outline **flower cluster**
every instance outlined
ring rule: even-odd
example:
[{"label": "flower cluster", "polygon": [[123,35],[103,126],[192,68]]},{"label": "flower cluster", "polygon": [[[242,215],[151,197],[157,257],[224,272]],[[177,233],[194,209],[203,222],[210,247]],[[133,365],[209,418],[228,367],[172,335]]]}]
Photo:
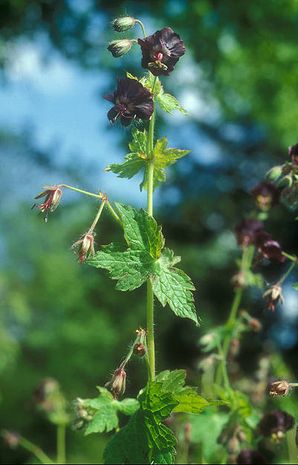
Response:
[{"label": "flower cluster", "polygon": [[[142,64],[143,68],[147,69],[155,76],[163,75],[168,76],[173,70],[180,57],[185,53],[185,45],[178,35],[171,28],[167,27],[141,39],[126,39],[115,40],[109,43],[108,48],[112,55],[117,58],[122,56],[129,52],[134,44],[139,44],[142,54]],[[110,94],[104,97],[115,105],[108,111],[108,119],[113,123],[119,119],[122,125],[126,126],[130,125],[133,120],[150,120],[154,107],[152,91],[150,91],[140,82],[136,79],[128,78],[119,79],[117,87],[113,94]],[[138,19],[127,16],[113,20],[113,28],[118,32],[122,32],[133,28],[137,23],[142,24]]]}]

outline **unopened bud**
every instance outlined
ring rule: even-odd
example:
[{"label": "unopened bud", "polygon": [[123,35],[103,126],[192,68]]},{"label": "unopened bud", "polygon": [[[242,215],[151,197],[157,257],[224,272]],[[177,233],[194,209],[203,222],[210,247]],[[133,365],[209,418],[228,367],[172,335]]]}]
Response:
[{"label": "unopened bud", "polygon": [[135,42],[134,40],[124,39],[122,40],[117,40],[110,42],[107,48],[112,54],[113,56],[117,58],[122,56],[128,53]]},{"label": "unopened bud", "polygon": [[185,442],[189,444],[191,441],[191,436],[192,426],[190,422],[187,422],[184,427],[184,438]]},{"label": "unopened bud", "polygon": [[282,171],[282,166],[275,166],[269,170],[266,175],[266,178],[269,180],[274,182],[275,181],[282,175],[283,169]]},{"label": "unopened bud", "polygon": [[278,302],[279,302],[283,303],[284,299],[283,300],[282,289],[280,285],[276,284],[269,287],[269,288],[263,295],[263,297],[266,301],[266,306],[269,310],[274,311]]},{"label": "unopened bud", "polygon": [[231,282],[233,286],[233,287],[238,288],[242,288],[246,286],[246,280],[245,273],[244,273],[241,271],[237,273],[232,277]]},{"label": "unopened bud", "polygon": [[260,332],[262,330],[262,326],[261,322],[257,319],[256,318],[252,318],[248,321],[248,325],[251,330],[255,332]]},{"label": "unopened bud", "polygon": [[291,386],[286,380],[282,380],[280,381],[276,381],[269,384],[268,389],[270,395],[275,397],[276,396],[285,396],[289,393]]},{"label": "unopened bud", "polygon": [[293,164],[298,165],[298,143],[294,145],[290,147],[289,147],[288,151],[289,155],[291,158]]},{"label": "unopened bud", "polygon": [[20,436],[19,434],[15,432],[9,431],[4,430],[1,434],[1,435],[6,446],[7,446],[12,449],[16,449],[19,446],[21,437]]},{"label": "unopened bud", "polygon": [[123,16],[125,17],[116,18],[112,23],[112,25],[115,31],[119,32],[123,32],[128,30],[135,26],[135,22],[136,24],[136,19],[132,17],[128,16]]},{"label": "unopened bud", "polygon": [[136,343],[133,348],[133,352],[136,356],[143,357],[146,353],[146,348],[144,344],[142,343]]}]

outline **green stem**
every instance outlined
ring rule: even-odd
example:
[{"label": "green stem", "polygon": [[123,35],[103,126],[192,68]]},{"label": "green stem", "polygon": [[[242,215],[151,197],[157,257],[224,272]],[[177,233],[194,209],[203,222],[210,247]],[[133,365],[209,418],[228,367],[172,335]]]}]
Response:
[{"label": "green stem", "polygon": [[144,37],[145,39],[147,36],[144,24],[143,23],[141,20],[137,19],[136,22],[138,24],[139,24],[142,30]]},{"label": "green stem", "polygon": [[289,260],[294,262],[297,263],[298,258],[295,256],[289,254],[285,252],[282,252],[282,255],[289,259]]},{"label": "green stem", "polygon": [[[149,376],[152,381],[155,377],[155,351],[154,328],[154,297],[152,285],[150,278],[147,281],[147,304],[146,308],[147,330],[147,343],[148,349],[149,371]],[[154,162],[153,155],[154,139],[155,117],[155,111],[154,111],[150,120],[149,127],[147,145],[148,172],[147,201],[147,211],[150,216],[153,216],[153,202],[154,180]],[[156,83],[156,78],[155,78],[152,91],[153,95],[155,83]]]},{"label": "green stem", "polygon": [[66,428],[65,424],[59,424],[57,427],[57,463],[62,465],[66,463]]},{"label": "green stem", "polygon": [[105,202],[103,200],[100,206],[92,224],[89,230],[89,233],[92,234],[101,216],[103,210],[105,206]]},{"label": "green stem", "polygon": [[114,209],[109,201],[106,201],[106,205],[107,205],[109,211],[114,219],[122,226],[122,223],[120,218]]},{"label": "green stem", "polygon": [[64,184],[60,184],[59,187],[66,188],[77,192],[88,196],[94,197],[98,199],[102,199],[102,194],[97,194],[77,188]]},{"label": "green stem", "polygon": [[295,437],[296,432],[294,428],[286,433],[287,442],[289,458],[289,463],[292,464],[297,464],[298,454]]},{"label": "green stem", "polygon": [[286,279],[290,274],[297,264],[297,261],[294,262],[293,261],[288,269],[282,277],[278,282],[277,284],[281,285]]},{"label": "green stem", "polygon": [[54,464],[54,463],[44,452],[40,447],[34,444],[28,440],[22,437],[21,437],[19,442],[21,446],[33,455],[43,464]]}]

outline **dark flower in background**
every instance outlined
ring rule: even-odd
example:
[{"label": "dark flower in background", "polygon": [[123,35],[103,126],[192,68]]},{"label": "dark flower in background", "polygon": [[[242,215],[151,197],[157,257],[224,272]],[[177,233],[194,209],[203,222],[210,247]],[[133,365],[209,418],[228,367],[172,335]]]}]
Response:
[{"label": "dark flower in background", "polygon": [[185,52],[185,46],[179,35],[174,32],[171,28],[168,27],[154,33],[154,34],[143,39],[138,39],[138,42],[141,47],[142,53],[142,67],[150,70],[152,74],[156,76],[163,75],[168,75],[173,71],[174,67],[179,59]]},{"label": "dark flower in background", "polygon": [[291,158],[293,164],[298,165],[298,143],[294,145],[290,147],[289,147],[288,151]]},{"label": "dark flower in background", "polygon": [[261,182],[256,186],[252,189],[251,193],[255,199],[257,205],[262,211],[267,211],[278,202],[279,198],[279,191],[277,187],[273,183],[269,182]]},{"label": "dark flower in background", "polygon": [[289,430],[294,427],[295,422],[294,417],[286,412],[281,410],[277,410],[272,412],[266,413],[261,420],[258,427],[260,434],[265,437],[282,438],[285,432]]},{"label": "dark flower in background", "polygon": [[250,449],[246,449],[241,451],[237,458],[237,464],[241,465],[248,464],[266,464],[268,463],[266,459],[259,451]]},{"label": "dark flower in background", "polygon": [[271,235],[265,231],[258,231],[255,237],[255,242],[258,249],[259,254],[259,258],[267,259],[272,261],[276,261],[282,263],[286,260],[285,256],[282,253],[282,249],[280,243],[275,240],[273,240]]},{"label": "dark flower in background", "polygon": [[105,99],[113,103],[114,105],[108,113],[109,120],[113,123],[119,118],[123,126],[127,126],[135,119],[149,120],[153,112],[154,107],[152,95],[148,89],[147,89],[135,79],[123,78],[124,79],[119,79],[117,88],[113,94],[106,95]]},{"label": "dark flower in background", "polygon": [[263,230],[263,223],[257,220],[253,219],[243,219],[235,228],[235,234],[239,245],[242,246],[246,247],[251,244],[255,244],[256,237],[257,233],[258,233]]},{"label": "dark flower in background", "polygon": [[275,311],[276,306],[279,302],[283,303],[284,299],[282,293],[282,289],[280,285],[276,284],[274,285],[270,286],[268,290],[267,289],[263,295],[263,297],[266,302],[266,307],[268,310]]},{"label": "dark flower in background", "polygon": [[62,195],[62,191],[60,187],[58,186],[46,186],[42,192],[35,197],[35,199],[41,199],[39,198],[45,197],[45,198],[44,202],[39,205],[35,204],[34,204],[32,208],[37,207],[44,215],[45,220],[47,223],[47,220],[49,213],[54,211],[58,206]]}]

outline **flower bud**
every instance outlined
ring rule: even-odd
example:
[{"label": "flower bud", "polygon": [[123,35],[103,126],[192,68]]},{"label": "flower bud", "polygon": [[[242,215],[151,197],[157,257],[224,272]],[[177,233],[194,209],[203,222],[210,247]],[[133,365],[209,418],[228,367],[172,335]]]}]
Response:
[{"label": "flower bud", "polygon": [[87,233],[82,236],[80,240],[77,241],[72,245],[72,249],[77,248],[78,257],[80,263],[83,263],[89,256],[93,256],[95,254],[94,245],[94,237],[93,233]]},{"label": "flower bud", "polygon": [[115,31],[119,32],[123,32],[128,30],[135,26],[135,22],[136,24],[136,19],[132,17],[128,16],[123,16],[125,17],[116,18],[112,23],[112,25]]},{"label": "flower bud", "polygon": [[191,436],[192,426],[190,422],[186,422],[188,423],[185,423],[184,430],[184,438],[185,442],[189,444],[191,441]]},{"label": "flower bud", "polygon": [[144,344],[142,343],[136,343],[133,348],[133,352],[136,356],[143,357],[146,353],[146,348]]},{"label": "flower bud", "polygon": [[37,207],[44,215],[45,220],[47,223],[48,215],[49,213],[54,211],[58,206],[62,195],[62,191],[60,187],[58,186],[46,186],[44,191],[43,191],[35,197],[35,199],[39,199],[43,197],[45,197],[45,198],[44,202],[39,205],[35,204],[34,204],[32,208]]},{"label": "flower bud", "polygon": [[12,449],[16,449],[19,446],[21,437],[20,436],[18,433],[11,431],[4,430],[1,434],[2,437],[5,445]]},{"label": "flower bud", "polygon": [[124,39],[120,40],[115,40],[109,43],[107,49],[111,52],[113,56],[117,58],[122,56],[128,53],[135,42],[134,40]]},{"label": "flower bud", "polygon": [[274,166],[267,172],[266,177],[268,180],[273,182],[277,180],[282,174],[283,171],[282,166]]},{"label": "flower bud", "polygon": [[248,325],[251,330],[255,332],[260,332],[262,330],[262,326],[261,322],[257,319],[256,318],[252,318],[248,321]]},{"label": "flower bud", "polygon": [[276,396],[286,396],[289,392],[291,386],[290,385],[286,380],[280,380],[282,381],[277,381],[273,382],[268,385],[268,390],[270,395],[275,397]]},{"label": "flower bud", "polygon": [[106,387],[109,387],[113,395],[116,399],[124,394],[126,387],[126,372],[124,368],[120,366],[120,367],[116,369],[112,377],[111,381],[106,384]]},{"label": "flower bud", "polygon": [[273,285],[269,287],[269,288],[263,295],[264,300],[265,298],[266,304],[266,308],[272,311],[274,311],[276,307],[276,306],[279,302],[283,303],[284,299],[282,293],[282,289],[280,285]]},{"label": "flower bud", "polygon": [[232,277],[231,282],[234,288],[244,288],[246,285],[246,277],[244,272],[240,271],[239,271]]}]

